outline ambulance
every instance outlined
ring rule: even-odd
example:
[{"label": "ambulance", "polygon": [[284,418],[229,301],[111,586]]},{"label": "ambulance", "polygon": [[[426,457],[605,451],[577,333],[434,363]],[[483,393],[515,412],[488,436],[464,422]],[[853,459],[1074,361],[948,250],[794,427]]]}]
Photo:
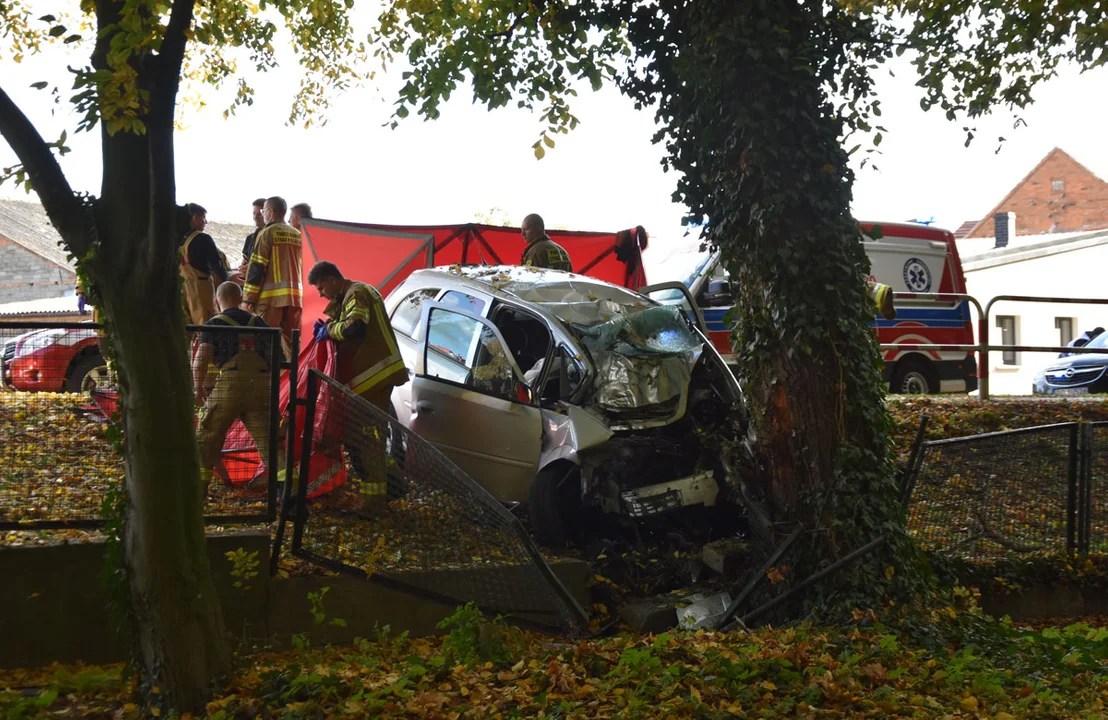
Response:
[{"label": "ambulance", "polygon": [[[937,351],[912,348],[919,344],[968,345],[975,344],[969,304],[964,300],[897,300],[895,321],[876,316],[873,325],[881,344],[896,344],[900,347],[882,352],[885,376],[891,393],[968,393],[977,389],[977,367],[974,353],[962,351]],[[862,222],[863,229],[879,238],[864,237],[865,248],[871,264],[871,279],[892,286],[895,292],[923,294],[932,293],[965,294],[965,280],[954,238],[949,231],[918,224]],[[662,267],[670,282],[658,283],[641,290],[659,302],[681,302],[691,295],[714,345],[728,362],[733,360],[727,316],[733,306],[733,287],[717,253],[691,251],[667,257]],[[682,292],[673,289],[680,284]]]}]

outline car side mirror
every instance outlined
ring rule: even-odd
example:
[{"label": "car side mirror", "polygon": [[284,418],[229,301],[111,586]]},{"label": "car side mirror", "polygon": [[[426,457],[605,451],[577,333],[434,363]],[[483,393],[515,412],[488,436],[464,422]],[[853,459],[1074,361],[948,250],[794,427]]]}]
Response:
[{"label": "car side mirror", "polygon": [[709,306],[726,305],[733,303],[731,288],[728,280],[713,280],[708,283],[708,286],[704,293],[704,298],[705,304]]},{"label": "car side mirror", "polygon": [[530,387],[521,381],[516,381],[515,394],[515,398],[517,402],[528,405],[532,404],[534,398],[533,393]]}]

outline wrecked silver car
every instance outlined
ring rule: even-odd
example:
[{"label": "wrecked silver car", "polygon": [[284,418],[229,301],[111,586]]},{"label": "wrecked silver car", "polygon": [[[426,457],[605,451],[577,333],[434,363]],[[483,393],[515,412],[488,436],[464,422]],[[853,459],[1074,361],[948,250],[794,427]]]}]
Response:
[{"label": "wrecked silver car", "polygon": [[584,507],[642,517],[690,506],[714,506],[736,486],[725,466],[726,445],[743,436],[743,400],[738,384],[712,345],[677,305],[660,305],[639,293],[573,273],[512,266],[456,267],[416,271],[384,301],[412,381],[395,389],[391,400],[400,422],[431,442],[499,500],[527,503],[535,532],[545,544],[560,545]]}]

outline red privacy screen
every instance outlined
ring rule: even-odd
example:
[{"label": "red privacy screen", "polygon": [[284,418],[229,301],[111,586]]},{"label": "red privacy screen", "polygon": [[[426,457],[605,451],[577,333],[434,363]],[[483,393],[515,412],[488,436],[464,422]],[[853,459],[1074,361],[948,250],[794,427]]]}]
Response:
[{"label": "red privacy screen", "polygon": [[[456,264],[519,264],[526,244],[518,228],[470,224],[430,226],[399,226],[306,219],[302,222],[303,246],[304,300],[302,338],[308,338],[314,320],[322,316],[326,303],[307,282],[307,274],[316,261],[327,260],[335,263],[346,277],[371,284],[385,297],[416,269]],[[617,255],[617,233],[585,232],[547,230],[547,234],[569,253],[575,272],[634,289],[646,284],[640,252],[646,243],[635,238],[625,243]]]}]

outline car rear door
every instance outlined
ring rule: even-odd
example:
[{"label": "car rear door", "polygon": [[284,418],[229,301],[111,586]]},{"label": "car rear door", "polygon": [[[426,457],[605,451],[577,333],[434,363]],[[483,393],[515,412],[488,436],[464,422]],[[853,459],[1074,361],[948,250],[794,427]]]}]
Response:
[{"label": "car rear door", "polygon": [[503,338],[492,323],[477,315],[458,308],[429,302],[424,304],[422,324],[424,331],[411,389],[412,411],[409,428],[435,445],[456,464],[497,498],[504,501],[524,501],[536,473],[542,446],[542,416]]}]

